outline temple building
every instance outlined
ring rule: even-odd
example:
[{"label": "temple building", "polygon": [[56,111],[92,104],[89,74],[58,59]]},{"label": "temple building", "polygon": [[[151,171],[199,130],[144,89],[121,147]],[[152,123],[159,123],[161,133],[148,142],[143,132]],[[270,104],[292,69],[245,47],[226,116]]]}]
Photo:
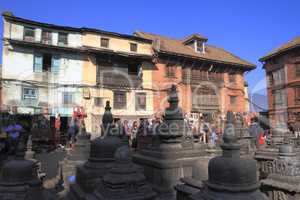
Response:
[{"label": "temple building", "polygon": [[260,59],[263,64],[266,73],[267,79],[267,87],[268,99],[270,122],[272,126],[275,126],[282,123],[299,121],[300,119],[300,37],[296,37],[296,38],[284,44],[278,48],[272,51]]},{"label": "temple building", "polygon": [[173,84],[177,84],[180,98],[181,106],[184,112],[192,118],[197,118],[201,115],[207,116],[209,120],[218,114],[225,116],[227,111],[240,112],[245,112],[249,111],[247,90],[245,90],[244,77],[244,73],[255,68],[254,65],[244,60],[221,48],[208,44],[208,38],[198,34],[193,34],[181,39],[174,39],[167,37],[150,33],[140,32],[136,32],[135,35],[141,37],[152,40],[155,58],[154,62],[155,66],[153,70],[152,80],[153,88],[155,92],[154,97],[154,111],[162,111],[167,104],[167,98],[166,90]]}]

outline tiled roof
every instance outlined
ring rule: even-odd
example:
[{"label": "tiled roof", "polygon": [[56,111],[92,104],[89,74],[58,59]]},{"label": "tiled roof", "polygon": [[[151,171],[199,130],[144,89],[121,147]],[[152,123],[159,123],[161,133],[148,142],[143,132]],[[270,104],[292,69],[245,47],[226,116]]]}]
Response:
[{"label": "tiled roof", "polygon": [[155,43],[159,43],[159,47],[156,50],[160,52],[165,53],[175,54],[180,56],[184,56],[196,59],[207,60],[214,62],[218,62],[232,65],[236,65],[247,68],[248,69],[254,69],[255,65],[238,57],[227,51],[221,48],[214,46],[206,44],[205,47],[205,53],[201,53],[195,52],[193,48],[189,46],[184,44],[185,39],[181,40],[177,39],[172,39],[168,37],[163,36],[150,33],[148,33],[137,31],[139,32],[135,32],[135,35],[148,39],[155,41]]},{"label": "tiled roof", "polygon": [[261,61],[265,61],[277,55],[287,51],[294,48],[299,47],[300,47],[300,36],[297,37],[290,41],[280,46],[280,47],[273,50],[258,60]]}]

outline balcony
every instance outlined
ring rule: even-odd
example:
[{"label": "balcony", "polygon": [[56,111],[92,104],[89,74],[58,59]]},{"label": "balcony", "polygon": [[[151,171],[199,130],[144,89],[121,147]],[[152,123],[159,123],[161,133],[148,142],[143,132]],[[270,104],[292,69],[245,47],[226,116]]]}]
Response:
[{"label": "balcony", "polygon": [[103,72],[105,73],[101,73],[100,76],[97,76],[97,82],[100,86],[101,85],[109,87],[116,87],[133,88],[137,88],[141,86],[142,84],[142,80],[137,77],[139,76],[135,75],[127,74],[122,74],[114,72]]},{"label": "balcony", "polygon": [[198,112],[212,110],[218,110],[219,108],[219,100],[217,95],[193,95],[192,104],[192,111],[194,112]]},{"label": "balcony", "polygon": [[207,81],[214,82],[219,84],[223,82],[224,82],[223,74],[221,73],[217,73],[213,72],[209,73],[207,71],[193,70],[184,69],[182,72],[182,79],[183,83],[187,84],[196,85],[203,81]]}]

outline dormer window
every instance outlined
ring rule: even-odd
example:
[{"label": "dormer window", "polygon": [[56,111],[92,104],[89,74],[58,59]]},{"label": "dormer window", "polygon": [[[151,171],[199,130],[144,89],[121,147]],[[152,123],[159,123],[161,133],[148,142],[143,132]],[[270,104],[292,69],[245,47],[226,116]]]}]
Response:
[{"label": "dormer window", "polygon": [[193,34],[189,36],[183,40],[183,44],[189,46],[193,48],[195,52],[200,53],[205,53],[205,41],[206,43],[208,39],[205,37],[199,34]]},{"label": "dormer window", "polygon": [[203,41],[195,40],[194,43],[195,41],[194,45],[195,43],[195,51],[199,53],[205,53],[205,43]]}]

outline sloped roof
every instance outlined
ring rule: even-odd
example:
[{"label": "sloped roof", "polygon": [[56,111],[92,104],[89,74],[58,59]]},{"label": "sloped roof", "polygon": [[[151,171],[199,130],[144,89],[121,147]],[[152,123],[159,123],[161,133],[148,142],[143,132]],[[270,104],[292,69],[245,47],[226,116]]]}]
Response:
[{"label": "sloped roof", "polygon": [[280,47],[273,50],[258,60],[261,61],[265,61],[275,56],[285,52],[291,49],[298,47],[300,47],[300,36],[297,36],[297,37],[290,41],[280,46]]},{"label": "sloped roof", "polygon": [[183,38],[183,43],[186,44],[190,42],[195,39],[202,40],[203,41],[207,41],[208,39],[208,38],[204,36],[197,33],[196,34],[192,34],[187,37],[184,39]]},{"label": "sloped roof", "polygon": [[232,65],[236,65],[249,69],[254,69],[255,65],[234,55],[231,53],[221,48],[214,46],[206,44],[205,47],[206,45],[205,53],[199,53],[195,52],[193,48],[187,45],[183,45],[185,40],[175,39],[155,34],[138,31],[134,33],[137,35],[137,36],[152,40],[157,42],[159,39],[159,49],[157,49],[157,51],[165,53],[175,54],[179,56],[189,57],[191,58],[204,60],[208,60],[214,62],[218,62]]},{"label": "sloped roof", "polygon": [[129,39],[142,42],[151,43],[151,41],[147,40],[148,39],[138,37],[133,35],[123,34],[115,32],[107,31],[99,29],[84,27],[74,27],[58,25],[40,22],[35,21],[19,17],[13,15],[13,13],[9,12],[3,12],[2,15],[6,20],[15,22],[19,22],[34,26],[38,26],[46,28],[51,28],[61,30],[70,31],[80,33],[87,33],[85,32],[97,33],[112,36]]}]

